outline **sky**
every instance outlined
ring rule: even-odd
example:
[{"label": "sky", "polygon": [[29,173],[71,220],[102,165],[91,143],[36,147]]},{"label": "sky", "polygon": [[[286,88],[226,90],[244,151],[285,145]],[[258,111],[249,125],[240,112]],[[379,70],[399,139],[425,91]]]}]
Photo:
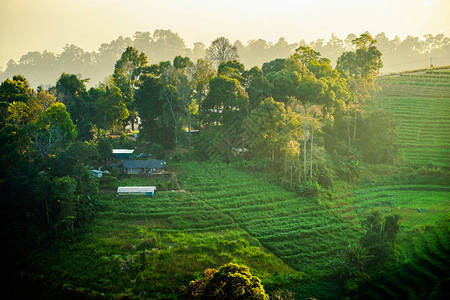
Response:
[{"label": "sky", "polygon": [[59,54],[66,44],[74,44],[88,51],[97,51],[101,43],[108,43],[120,36],[131,37],[137,31],[148,31],[152,32],[156,29],[169,29],[179,34],[190,48],[194,42],[201,41],[208,46],[216,37],[225,36],[232,41],[239,40],[245,44],[249,40],[262,38],[270,42],[276,42],[281,36],[291,43],[298,42],[303,39],[308,42],[320,38],[329,39],[332,33],[343,39],[351,32],[358,35],[368,30],[374,35],[383,31],[390,39],[397,35],[401,38],[411,35],[420,37],[428,33],[436,34],[443,33],[450,38],[450,0],[278,0],[274,1],[264,0],[0,0],[0,70],[5,70],[7,62],[11,59],[17,60],[29,51],[40,51],[47,50]]}]

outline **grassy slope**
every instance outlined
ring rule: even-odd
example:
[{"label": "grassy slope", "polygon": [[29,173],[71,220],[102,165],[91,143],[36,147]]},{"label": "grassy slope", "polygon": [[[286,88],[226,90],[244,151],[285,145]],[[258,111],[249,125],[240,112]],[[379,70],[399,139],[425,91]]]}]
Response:
[{"label": "grassy slope", "polygon": [[[217,267],[231,261],[249,266],[254,274],[268,280],[273,274],[299,274],[278,258],[264,249],[258,241],[234,223],[226,213],[217,210],[194,194],[187,192],[159,191],[154,198],[135,196],[115,197],[113,192],[107,192],[101,196],[102,210],[90,224],[85,235],[71,246],[57,250],[51,249],[33,258],[32,265],[43,271],[49,281],[53,281],[75,290],[115,297],[130,295],[138,295],[149,298],[158,298],[175,297],[180,286],[188,283],[207,268]],[[137,184],[153,185],[152,179],[136,179]],[[130,184],[130,178],[118,181],[115,185]]]},{"label": "grassy slope", "polygon": [[432,163],[441,166],[448,166],[450,162],[450,76],[449,69],[430,71],[405,74],[398,74],[380,77],[376,80],[383,90],[383,107],[387,110],[393,112],[398,124],[398,132],[401,152],[406,162],[422,164]]},{"label": "grassy slope", "polygon": [[[110,190],[101,196],[102,210],[90,224],[85,235],[71,246],[56,251],[52,249],[33,257],[33,263],[47,277],[70,288],[112,296],[139,295],[152,298],[174,296],[179,286],[198,276],[202,270],[232,261],[250,266],[253,273],[267,281],[275,273],[295,274],[299,271],[324,273],[328,272],[328,261],[346,245],[357,240],[361,233],[360,221],[372,210],[400,214],[401,231],[398,238],[398,260],[403,261],[401,270],[387,270],[386,276],[367,288],[366,296],[375,298],[400,297],[406,295],[429,296],[410,288],[418,285],[417,280],[430,283],[432,293],[434,286],[442,283],[439,277],[449,278],[441,261],[448,261],[449,244],[448,221],[450,216],[449,185],[388,184],[384,181],[376,186],[347,191],[338,198],[322,202],[287,191],[266,179],[240,170],[234,165],[183,162],[173,166],[178,170],[180,183],[187,192],[158,192],[155,198],[139,197],[116,198]],[[407,87],[395,95],[384,94],[385,109],[393,111],[400,124],[398,132],[407,161],[448,165],[449,112],[447,94],[448,83],[435,83],[440,89],[430,89],[430,85],[417,84],[412,81],[396,86]],[[154,185],[146,179],[132,180],[128,178],[115,185]],[[322,298],[313,289],[303,295]],[[326,285],[320,285],[315,290],[323,289]],[[392,84],[397,79],[389,79]]]},{"label": "grassy slope", "polygon": [[[34,265],[44,271],[45,276],[70,288],[109,295],[144,295],[151,298],[175,296],[177,289],[199,275],[202,270],[232,261],[250,266],[253,273],[267,282],[275,273],[295,274],[299,271],[326,273],[329,260],[348,244],[357,240],[361,233],[360,221],[370,210],[379,209],[387,213],[395,212],[401,215],[401,232],[399,236],[401,259],[415,259],[418,255],[417,241],[422,241],[421,235],[410,235],[449,218],[449,188],[445,186],[429,185],[403,185],[371,187],[348,193],[344,198],[322,205],[315,199],[302,197],[286,190],[260,176],[243,171],[232,165],[191,162],[183,162],[175,166],[179,171],[179,182],[188,191],[172,192],[157,192],[156,197],[115,197],[112,191],[102,195],[101,202],[104,208],[90,224],[86,234],[71,246],[55,252],[51,250],[34,257]],[[438,247],[447,247],[448,232],[441,232]],[[321,285],[304,296],[319,296],[316,291],[325,287]],[[152,185],[152,180],[138,179],[139,184]],[[435,243],[426,246],[436,247]],[[430,272],[429,268],[422,272]]]},{"label": "grassy slope", "polygon": [[358,228],[323,208],[315,199],[302,197],[295,193],[287,191],[275,184],[261,178],[224,164],[209,164],[185,163],[178,166],[185,174],[180,178],[184,183],[184,187],[194,192],[197,197],[231,218],[234,223],[259,240],[261,244],[294,268],[298,270],[307,272],[318,271],[326,271],[328,259],[351,241],[357,240],[358,234]]}]

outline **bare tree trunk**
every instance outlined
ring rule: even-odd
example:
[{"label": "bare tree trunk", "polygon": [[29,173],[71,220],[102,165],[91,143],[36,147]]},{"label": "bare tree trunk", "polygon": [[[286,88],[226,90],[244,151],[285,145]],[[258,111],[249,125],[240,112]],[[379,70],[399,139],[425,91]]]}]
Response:
[{"label": "bare tree trunk", "polygon": [[301,179],[301,166],[300,157],[298,157],[298,163],[297,161],[298,167],[297,166],[298,173],[298,182],[300,185]]},{"label": "bare tree trunk", "polygon": [[312,181],[312,168],[313,152],[313,144],[314,134],[314,130],[311,130],[311,141],[310,158],[310,181]]},{"label": "bare tree trunk", "polygon": [[304,180],[306,180],[306,153],[307,155],[306,148],[307,140],[305,128],[304,126],[303,131],[304,129],[304,133],[303,136],[304,134],[303,149],[304,147],[303,152],[303,166]]},{"label": "bare tree trunk", "polygon": [[347,123],[346,121],[347,132],[348,142],[348,146],[352,145],[351,144],[351,131],[350,126],[351,128],[350,121],[349,119]]},{"label": "bare tree trunk", "polygon": [[290,175],[290,180],[292,184],[293,176],[293,168],[292,163],[291,161]]},{"label": "bare tree trunk", "polygon": [[191,146],[191,115],[189,111],[189,107],[188,109],[188,118],[187,116],[188,124],[188,151],[190,150]]},{"label": "bare tree trunk", "polygon": [[45,195],[45,199],[46,215],[48,225],[50,225],[49,216],[48,200],[46,196]]},{"label": "bare tree trunk", "polygon": [[354,126],[353,137],[353,141],[357,140],[356,139],[356,131],[357,115],[357,102],[355,99],[354,107],[355,105],[354,112]]},{"label": "bare tree trunk", "polygon": [[177,151],[178,149],[178,144],[177,129],[176,124],[177,122],[175,114],[172,103],[171,101],[168,101],[168,103],[170,107],[171,113],[174,121],[173,125],[175,137],[175,144]]},{"label": "bare tree trunk", "polygon": [[73,204],[71,200],[71,228],[72,238],[73,240],[74,232],[74,223],[73,208]]}]

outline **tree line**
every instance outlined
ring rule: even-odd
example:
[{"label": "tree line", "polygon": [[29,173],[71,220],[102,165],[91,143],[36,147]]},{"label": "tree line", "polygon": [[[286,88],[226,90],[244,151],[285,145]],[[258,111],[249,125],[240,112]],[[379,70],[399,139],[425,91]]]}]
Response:
[{"label": "tree line", "polygon": [[[334,178],[352,179],[358,176],[359,162],[364,161],[371,163],[391,163],[396,159],[395,126],[391,115],[369,103],[370,96],[376,89],[374,77],[382,66],[381,53],[375,45],[376,40],[367,33],[352,40],[354,51],[346,51],[337,59],[337,67],[333,68],[330,60],[308,46],[299,46],[292,55],[285,59],[276,59],[248,70],[238,59],[238,49],[225,38],[216,39],[206,53],[207,59],[198,59],[195,63],[188,57],[177,56],[172,60],[149,65],[147,55],[133,47],[127,47],[116,62],[109,80],[87,90],[85,80],[73,74],[63,73],[53,87],[32,90],[26,78],[20,75],[4,81],[0,86],[2,129],[12,139],[17,131],[25,135],[23,147],[19,152],[28,161],[32,161],[36,172],[57,173],[62,170],[54,165],[76,140],[78,147],[94,147],[98,141],[115,131],[125,136],[126,126],[139,130],[139,146],[144,151],[160,147],[177,150],[194,148],[196,158],[218,158],[229,161],[238,155],[246,159],[244,163],[248,168],[268,168],[277,173],[281,181],[291,184],[318,184],[330,187]],[[200,137],[192,135],[193,131],[201,131]],[[72,170],[60,174],[71,175]]]},{"label": "tree line", "polygon": [[[152,32],[136,32],[133,37],[120,37],[108,43],[102,43],[97,51],[88,52],[73,44],[65,46],[62,52],[58,54],[47,51],[34,51],[24,54],[18,61],[10,60],[5,70],[0,76],[0,80],[4,80],[16,74],[21,74],[27,77],[32,86],[42,85],[47,86],[52,85],[59,75],[64,72],[78,75],[84,78],[90,78],[89,85],[93,86],[105,79],[113,70],[114,63],[118,60],[127,47],[131,46],[147,55],[152,63],[157,63],[161,61],[172,61],[176,56],[189,57],[193,62],[207,57],[208,46],[201,42],[195,42],[192,48],[187,47],[184,41],[178,34],[168,30],[159,29]],[[373,37],[378,41],[377,47],[383,53],[384,67],[380,72],[395,72],[409,69],[429,67],[430,62],[436,66],[448,64],[450,55],[450,39],[442,34],[433,35],[429,33],[422,38],[411,36],[401,39],[397,36],[389,40],[385,33],[379,33]],[[354,34],[348,34],[346,38],[342,39],[332,34],[329,40],[318,39],[309,43],[303,40],[296,43],[289,43],[282,36],[275,44],[262,39],[249,40],[246,45],[238,40],[233,43],[240,60],[246,67],[255,66],[262,67],[263,63],[279,58],[286,58],[293,54],[299,46],[308,46],[331,60],[331,65],[336,66],[337,60],[342,53],[355,50],[352,40],[358,37]]]},{"label": "tree line", "polygon": [[[177,56],[172,60],[152,64],[145,53],[132,46],[126,47],[116,61],[108,79],[94,87],[86,88],[86,81],[75,74],[62,73],[54,85],[33,90],[25,76],[15,75],[0,84],[0,179],[2,211],[2,238],[13,243],[24,237],[31,248],[40,243],[73,239],[98,209],[98,182],[90,171],[91,167],[102,165],[110,156],[113,143],[131,143],[125,136],[133,132],[138,133],[137,141],[131,146],[147,153],[157,149],[180,153],[183,149],[187,158],[229,161],[236,161],[247,169],[265,172],[284,185],[306,194],[315,193],[322,186],[332,186],[336,180],[350,181],[358,177],[360,163],[392,163],[397,159],[395,125],[392,115],[382,110],[370,97],[376,91],[375,76],[383,66],[376,39],[367,33],[352,39],[352,50],[340,54],[334,69],[330,60],[309,46],[298,46],[292,55],[285,58],[278,58],[248,69],[239,60],[239,49],[226,38],[217,38],[205,52],[206,59],[200,58],[194,61],[187,56]],[[118,133],[123,139],[109,139],[112,133]]]}]

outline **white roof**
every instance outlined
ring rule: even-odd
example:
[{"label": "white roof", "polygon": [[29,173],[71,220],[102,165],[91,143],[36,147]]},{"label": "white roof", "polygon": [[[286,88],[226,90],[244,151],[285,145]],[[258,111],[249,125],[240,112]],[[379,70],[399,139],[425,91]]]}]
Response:
[{"label": "white roof", "polygon": [[102,171],[98,170],[91,170],[92,172],[97,174],[104,173]]},{"label": "white roof", "polygon": [[113,154],[132,154],[134,151],[134,149],[113,149]]},{"label": "white roof", "polygon": [[151,192],[153,193],[156,189],[156,187],[154,186],[132,186],[128,187],[118,187],[117,192],[118,193],[142,193]]}]

